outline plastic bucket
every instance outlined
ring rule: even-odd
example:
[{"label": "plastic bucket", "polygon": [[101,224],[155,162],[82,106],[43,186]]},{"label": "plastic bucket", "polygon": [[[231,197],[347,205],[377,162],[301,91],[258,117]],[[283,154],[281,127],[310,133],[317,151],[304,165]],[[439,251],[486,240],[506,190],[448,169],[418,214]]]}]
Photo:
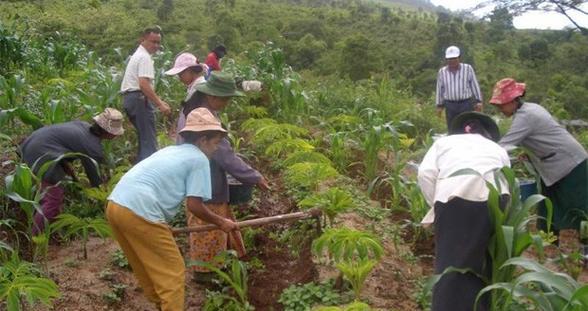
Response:
[{"label": "plastic bucket", "polygon": [[536,181],[534,180],[521,180],[519,183],[520,192],[521,200],[522,201],[526,200],[528,197],[534,194],[537,194],[537,188]]},{"label": "plastic bucket", "polygon": [[233,205],[237,205],[242,204],[249,202],[252,198],[253,186],[240,184],[229,185],[229,204]]},{"label": "plastic bucket", "polygon": [[236,205],[243,204],[248,202],[252,199],[253,187],[252,185],[245,185],[237,180],[231,175],[227,174],[227,180],[229,187],[229,205]]}]

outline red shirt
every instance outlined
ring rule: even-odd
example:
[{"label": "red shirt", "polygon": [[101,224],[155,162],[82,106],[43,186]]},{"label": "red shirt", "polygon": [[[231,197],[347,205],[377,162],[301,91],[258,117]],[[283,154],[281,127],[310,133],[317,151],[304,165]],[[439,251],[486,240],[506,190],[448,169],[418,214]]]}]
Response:
[{"label": "red shirt", "polygon": [[221,70],[221,67],[218,59],[215,53],[214,52],[210,52],[207,56],[205,63],[210,69],[212,71],[216,70],[219,71]]}]

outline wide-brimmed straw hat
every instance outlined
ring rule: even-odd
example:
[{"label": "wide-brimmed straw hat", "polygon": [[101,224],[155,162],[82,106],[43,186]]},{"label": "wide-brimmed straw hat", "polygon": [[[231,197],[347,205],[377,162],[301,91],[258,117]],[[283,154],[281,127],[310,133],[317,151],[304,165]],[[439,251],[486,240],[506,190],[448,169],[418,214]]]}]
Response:
[{"label": "wide-brimmed straw hat", "polygon": [[121,112],[113,108],[106,108],[103,112],[94,117],[93,116],[93,120],[103,129],[107,132],[113,135],[119,136],[124,133],[123,124],[123,116]]},{"label": "wide-brimmed straw hat", "polygon": [[186,132],[217,131],[225,133],[227,132],[221,125],[220,121],[206,108],[196,108],[189,113],[186,120],[186,124],[184,128],[179,132]]},{"label": "wide-brimmed straw hat", "polygon": [[516,98],[521,96],[525,93],[526,87],[526,83],[517,83],[514,79],[510,78],[506,78],[497,82],[494,88],[492,97],[489,102],[495,105],[501,105],[506,104],[512,101]]},{"label": "wide-brimmed straw hat", "polygon": [[230,74],[221,72],[213,71],[210,76],[206,83],[201,84],[196,87],[196,90],[208,95],[221,97],[225,97],[244,96],[242,92],[238,91],[237,88],[234,77]]},{"label": "wide-brimmed straw hat", "polygon": [[465,112],[460,114],[453,119],[449,128],[449,134],[462,134],[469,133],[467,128],[469,123],[475,120],[479,121],[482,126],[490,135],[492,140],[496,142],[500,141],[500,134],[499,129],[495,121],[489,116],[485,114],[479,112],[473,111]]},{"label": "wide-brimmed straw hat", "polygon": [[176,57],[173,68],[166,71],[165,74],[171,76],[176,75],[180,73],[188,68],[192,67],[201,66],[203,67],[203,65],[199,63],[198,59],[195,55],[185,52],[187,53],[182,53]]}]

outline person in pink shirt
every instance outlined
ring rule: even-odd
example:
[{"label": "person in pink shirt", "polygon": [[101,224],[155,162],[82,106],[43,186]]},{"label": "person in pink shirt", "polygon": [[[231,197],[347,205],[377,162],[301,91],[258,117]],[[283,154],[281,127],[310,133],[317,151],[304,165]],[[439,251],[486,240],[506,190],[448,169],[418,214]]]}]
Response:
[{"label": "person in pink shirt", "polygon": [[208,75],[209,76],[211,71],[221,71],[222,69],[220,64],[220,60],[226,55],[226,50],[225,46],[221,45],[220,45],[216,47],[207,55],[205,62],[205,63],[208,67],[209,70]]}]

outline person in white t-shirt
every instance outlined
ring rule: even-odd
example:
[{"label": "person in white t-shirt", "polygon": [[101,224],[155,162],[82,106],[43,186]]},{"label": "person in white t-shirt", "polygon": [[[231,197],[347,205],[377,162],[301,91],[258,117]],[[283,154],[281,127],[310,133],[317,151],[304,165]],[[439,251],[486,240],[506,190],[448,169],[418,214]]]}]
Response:
[{"label": "person in white t-shirt", "polygon": [[[494,172],[506,166],[510,167],[510,162],[506,150],[496,143],[500,138],[498,127],[490,117],[478,112],[466,112],[455,117],[449,129],[449,136],[438,139],[427,152],[418,170],[418,183],[425,198],[431,209],[421,223],[427,224],[434,223],[435,247],[435,274],[442,274],[447,267],[470,269],[477,274],[452,272],[444,275],[434,287],[432,311],[460,311],[473,310],[476,297],[485,284],[477,275],[488,275],[491,265],[487,248],[493,230],[487,206],[489,191],[485,182],[495,183]],[[499,178],[502,204],[508,199],[508,187],[504,179]],[[482,298],[476,310],[489,310],[488,296]],[[480,175],[471,174],[451,176],[462,169],[472,169]]]},{"label": "person in white t-shirt", "polygon": [[123,106],[126,113],[137,132],[139,149],[136,161],[137,163],[149,156],[157,150],[157,146],[155,122],[155,110],[153,104],[166,116],[171,114],[170,106],[156,94],[153,85],[153,81],[155,77],[152,55],[159,50],[161,43],[161,29],[157,27],[145,29],[142,34],[140,45],[128,61],[121,86],[121,94],[123,94]]}]

